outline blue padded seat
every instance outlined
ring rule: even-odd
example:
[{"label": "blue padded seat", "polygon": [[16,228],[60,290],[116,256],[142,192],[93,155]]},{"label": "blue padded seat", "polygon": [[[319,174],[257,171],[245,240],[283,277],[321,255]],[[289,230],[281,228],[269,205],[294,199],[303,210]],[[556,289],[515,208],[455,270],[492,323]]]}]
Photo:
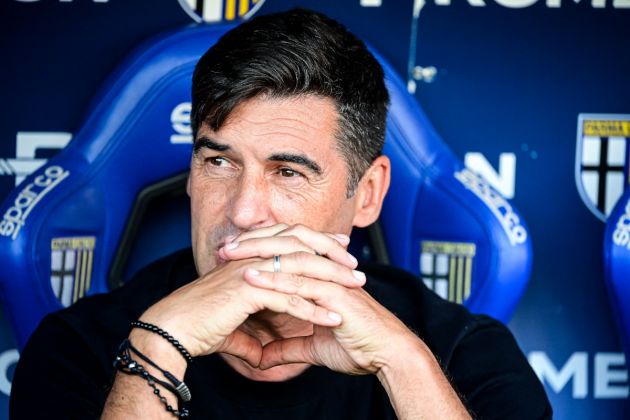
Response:
[{"label": "blue padded seat", "polygon": [[630,188],[626,188],[624,193],[615,206],[608,218],[604,238],[604,259],[605,277],[612,307],[619,326],[622,341],[626,354],[626,359],[630,361]]}]

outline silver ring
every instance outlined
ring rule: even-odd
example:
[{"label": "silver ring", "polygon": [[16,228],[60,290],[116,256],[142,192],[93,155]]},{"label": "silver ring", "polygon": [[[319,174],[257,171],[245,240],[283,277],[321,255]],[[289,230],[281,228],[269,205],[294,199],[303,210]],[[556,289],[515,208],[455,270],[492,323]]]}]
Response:
[{"label": "silver ring", "polygon": [[279,272],[281,271],[280,260],[280,255],[274,255],[273,267],[273,271],[275,272]]}]

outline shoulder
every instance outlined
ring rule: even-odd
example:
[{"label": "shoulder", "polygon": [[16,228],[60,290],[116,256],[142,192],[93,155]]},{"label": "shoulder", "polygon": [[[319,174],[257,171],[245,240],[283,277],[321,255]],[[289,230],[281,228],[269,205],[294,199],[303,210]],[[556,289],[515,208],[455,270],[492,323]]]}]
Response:
[{"label": "shoulder", "polygon": [[141,270],[128,282],[119,288],[106,294],[100,294],[83,298],[69,308],[56,312],[53,316],[64,320],[71,324],[88,319],[100,324],[112,325],[112,320],[123,319],[136,319],[145,309],[185,283],[195,278],[194,265],[190,249],[185,249],[169,255],[154,262]]},{"label": "shoulder", "polygon": [[420,278],[406,271],[394,267],[375,264],[367,264],[360,267],[365,270],[368,278],[365,288],[370,294],[399,318],[423,340],[429,346],[441,363],[448,364],[458,343],[465,337],[486,324],[490,324],[509,333],[502,324],[487,317],[472,314],[463,306],[444,300],[424,285]]},{"label": "shoulder", "polygon": [[158,260],[140,271],[135,277],[123,286],[109,293],[85,297],[70,307],[50,314],[44,318],[33,334],[27,345],[32,347],[31,342],[48,343],[48,348],[63,347],[71,343],[90,350],[102,360],[108,371],[111,363],[110,356],[115,353],[118,344],[129,333],[129,323],[137,318],[152,304],[182,284],[193,279],[194,266],[190,250],[183,250]]},{"label": "shoulder", "polygon": [[[11,408],[12,418],[44,418],[44,412],[53,412],[81,413],[81,418],[97,418],[102,408],[113,373],[112,360],[122,339],[128,335],[130,322],[135,319],[152,303],[186,282],[195,278],[195,272],[190,250],[185,250],[159,260],[141,271],[128,283],[113,292],[84,298],[71,307],[48,315],[40,323],[22,352],[14,376],[11,398]],[[46,389],[45,393],[32,394],[32,389]]]},{"label": "shoulder", "polygon": [[382,304],[395,314],[427,344],[458,392],[463,398],[471,411],[483,418],[550,418],[551,408],[543,388],[509,329],[500,322],[488,316],[470,313],[465,307],[444,300],[428,289],[418,277],[399,269],[385,266],[367,265],[363,267],[368,275],[366,290]]}]

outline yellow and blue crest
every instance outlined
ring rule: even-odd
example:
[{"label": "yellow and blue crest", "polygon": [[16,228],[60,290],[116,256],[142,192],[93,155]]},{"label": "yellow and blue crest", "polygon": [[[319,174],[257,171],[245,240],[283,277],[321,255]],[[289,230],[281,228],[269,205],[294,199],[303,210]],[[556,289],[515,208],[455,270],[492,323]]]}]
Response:
[{"label": "yellow and blue crest", "polygon": [[89,289],[91,284],[94,252],[96,238],[92,236],[88,237],[73,237],[53,238],[51,241],[51,286],[55,295],[59,301],[64,307],[68,307],[84,296]]},{"label": "yellow and blue crest", "polygon": [[461,242],[427,241],[422,241],[420,257],[420,276],[427,287],[443,298],[456,303],[463,303],[471,293],[472,283],[473,263],[476,252],[476,247],[475,243]]},{"label": "yellow and blue crest", "polygon": [[580,195],[587,208],[601,220],[605,221],[616,203],[630,183],[629,165],[630,161],[630,115],[608,114],[580,114],[578,118],[578,130],[576,150],[576,164],[575,173],[577,188]]},{"label": "yellow and blue crest", "polygon": [[249,19],[258,11],[266,0],[179,0],[180,5],[196,22],[200,23],[204,22],[209,23],[232,22]]}]

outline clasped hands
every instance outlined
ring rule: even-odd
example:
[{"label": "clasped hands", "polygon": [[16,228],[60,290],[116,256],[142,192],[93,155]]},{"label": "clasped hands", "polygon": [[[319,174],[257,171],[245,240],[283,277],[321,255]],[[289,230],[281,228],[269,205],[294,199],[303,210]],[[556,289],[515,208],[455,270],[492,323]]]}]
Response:
[{"label": "clasped hands", "polygon": [[[324,366],[336,371],[352,374],[376,373],[392,359],[399,357],[405,346],[419,339],[399,320],[362,288],[366,281],[365,275],[356,270],[357,260],[345,250],[350,239],[345,235],[318,232],[301,225],[291,226],[280,224],[244,233],[235,238],[230,238],[217,254],[223,262],[203,276],[177,290],[147,310],[141,319],[158,325],[179,339],[193,356],[224,353],[238,357],[261,369],[289,363],[303,363]],[[284,314],[313,324],[311,335],[277,339],[263,344],[258,338],[248,334],[243,325],[250,316],[264,310]],[[273,260],[275,255],[280,255],[280,272],[274,272]]]}]

